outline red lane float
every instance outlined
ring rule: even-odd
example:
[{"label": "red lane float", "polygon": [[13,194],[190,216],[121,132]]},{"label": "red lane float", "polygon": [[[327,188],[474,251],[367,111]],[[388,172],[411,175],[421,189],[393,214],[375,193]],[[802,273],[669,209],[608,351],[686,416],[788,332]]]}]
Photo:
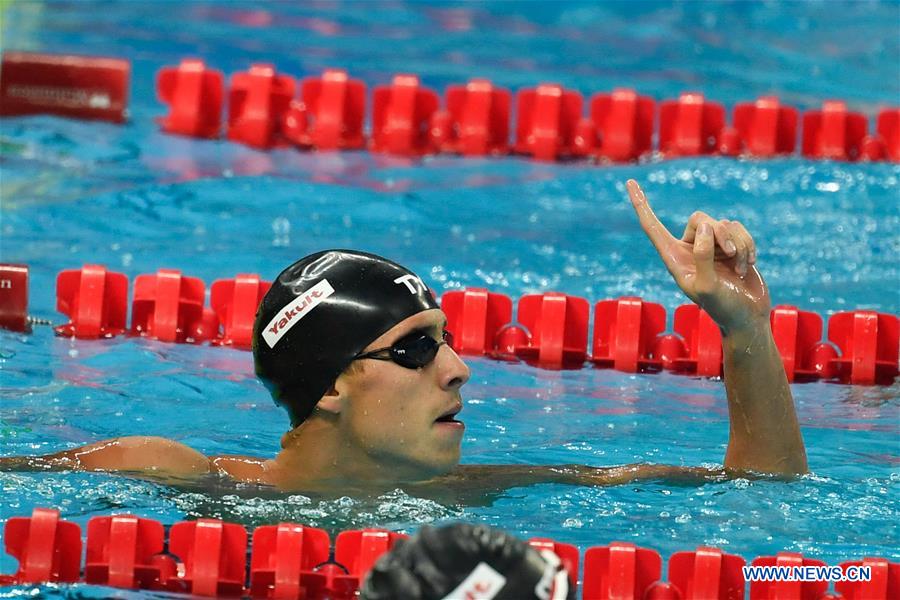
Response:
[{"label": "red lane float", "polygon": [[297,146],[319,150],[347,150],[365,148],[366,141],[363,131],[366,97],[366,86],[362,81],[349,78],[345,70],[327,68],[320,78],[306,78],[301,83],[299,100],[292,100],[284,116],[283,136]]},{"label": "red lane float", "polygon": [[201,342],[213,338],[219,329],[215,313],[204,310],[205,292],[205,285],[199,278],[183,276],[180,271],[171,269],[161,269],[154,275],[139,275],[135,280],[132,307],[132,317],[131,334],[154,338],[164,342]]},{"label": "red lane float", "polygon": [[447,88],[445,95],[446,111],[438,111],[433,117],[431,130],[435,146],[439,152],[456,153],[466,156],[482,156],[490,154],[505,154],[508,150],[509,125],[511,96],[509,90],[494,87],[490,81],[485,79],[473,79],[465,85],[454,85]]},{"label": "red lane float", "polygon": [[330,543],[328,533],[324,530],[291,523],[257,527],[253,534],[250,576],[250,594],[256,598],[293,598],[302,597],[303,587],[309,583],[305,580],[314,570],[316,566],[327,561],[329,557]]},{"label": "red lane float", "polygon": [[657,337],[665,330],[666,316],[664,307],[660,304],[645,302],[639,297],[624,297],[617,300],[607,300],[599,302],[595,305],[594,320],[594,335],[591,360],[597,366],[603,368],[613,368],[620,371],[632,373],[640,371],[658,371],[662,369],[662,360],[651,357]]},{"label": "red lane float", "polygon": [[860,156],[862,143],[867,131],[867,118],[860,113],[848,111],[846,104],[841,101],[830,100],[823,103],[821,111],[807,111],[803,116],[802,155],[808,158],[856,161]]},{"label": "red lane float", "polygon": [[379,529],[344,531],[339,533],[335,541],[335,562],[343,566],[347,570],[347,574],[337,578],[345,583],[340,588],[349,590],[351,594],[361,586],[365,578],[380,557],[391,550],[399,540],[409,538],[406,535]]},{"label": "red lane float", "polygon": [[231,79],[228,96],[229,102],[227,129],[227,138],[255,148],[264,149],[285,145],[281,133],[281,126],[290,102],[294,98],[296,85],[292,77],[277,73],[272,65],[264,64],[255,64],[246,72],[234,74]]},{"label": "red lane float", "polygon": [[878,114],[877,119],[876,130],[884,145],[884,150],[887,158],[894,162],[900,162],[900,108],[893,108],[883,110]]},{"label": "red lane float", "polygon": [[422,87],[416,75],[397,75],[390,86],[379,86],[374,89],[371,150],[375,152],[406,156],[419,156],[434,151],[429,133],[429,128],[432,117],[439,107],[439,96],[432,90]]},{"label": "red lane float", "polygon": [[640,548],[631,543],[613,542],[607,546],[589,548],[584,555],[583,599],[602,598],[614,598],[624,600],[641,600],[648,597],[647,593],[653,584],[660,580],[662,571],[662,559],[659,553],[652,549]]},{"label": "red lane float", "polygon": [[222,335],[212,340],[213,345],[229,345],[249,350],[252,343],[252,334],[256,311],[271,286],[270,282],[260,280],[259,276],[254,274],[240,274],[232,279],[215,281],[211,287],[210,304],[223,328]]},{"label": "red lane float", "polygon": [[223,98],[224,79],[221,72],[207,67],[201,59],[184,59],[178,67],[164,67],[158,72],[156,87],[157,95],[161,102],[170,107],[169,114],[157,119],[161,129],[168,133],[203,138],[216,138],[220,135]]},{"label": "red lane float", "polygon": [[717,150],[720,134],[725,124],[725,113],[722,104],[707,101],[701,93],[684,93],[676,100],[663,101],[660,106],[659,151],[668,156],[677,157],[714,154]]},{"label": "red lane float", "polygon": [[6,585],[11,584],[54,582],[74,582],[79,580],[82,543],[80,527],[76,523],[60,520],[58,509],[35,508],[31,517],[12,517],[5,523],[3,539],[6,552],[17,559],[19,564],[17,573],[10,575],[0,575],[0,584]]},{"label": "red lane float", "polygon": [[836,377],[843,383],[870,385],[877,383],[890,384],[898,373],[898,337],[900,337],[900,321],[896,316],[870,311],[854,311],[833,314],[828,320],[828,339],[840,348],[841,356],[831,361],[836,373]]},{"label": "red lane float", "polygon": [[721,333],[717,325],[707,313],[694,304],[680,306],[676,309],[674,317],[674,329],[685,341],[687,352],[685,356],[674,358],[675,370],[694,375],[709,377],[720,377],[722,373],[722,366],[723,354]]},{"label": "red lane float", "polygon": [[84,579],[87,583],[122,588],[157,589],[170,577],[175,576],[174,561],[162,555],[164,547],[164,528],[160,522],[131,515],[93,517],[88,524]]},{"label": "red lane float", "polygon": [[[775,600],[793,598],[800,600],[820,600],[828,589],[828,581],[783,581],[750,581],[750,600]],[[752,561],[751,566],[768,567],[794,568],[805,567],[826,567],[826,562],[807,558],[798,553],[788,552],[779,552],[776,556],[758,557]]]},{"label": "red lane float", "polygon": [[203,596],[239,596],[243,593],[246,563],[247,532],[241,525],[223,522],[217,519],[199,519],[193,522],[180,522],[172,526],[169,535],[169,552],[179,557],[184,566],[183,573],[170,578],[163,583],[168,590]]},{"label": "red lane float", "polygon": [[581,121],[583,100],[581,94],[572,90],[567,90],[556,84],[542,84],[535,88],[519,90],[516,97],[517,113],[515,152],[531,156],[536,159],[550,161],[562,158],[587,155],[593,148],[592,140],[579,136],[579,122]]},{"label": "red lane float", "polygon": [[496,338],[501,328],[512,321],[512,299],[502,294],[492,293],[480,288],[467,288],[466,290],[445,292],[441,297],[441,308],[447,316],[448,328],[453,337],[453,349],[460,354],[469,355],[489,355],[497,350]]},{"label": "red lane float", "polygon": [[823,328],[822,319],[818,314],[807,311],[801,311],[794,306],[780,305],[773,308],[770,314],[770,324],[775,342],[782,359],[789,382],[811,380],[830,377],[831,371],[830,357],[823,361],[820,348]]},{"label": "red lane float", "polygon": [[892,563],[885,559],[874,557],[868,557],[860,561],[849,561],[841,563],[840,566],[845,569],[850,566],[859,567],[867,567],[871,569],[871,577],[869,581],[841,581],[835,583],[835,589],[843,596],[844,600],[873,600],[892,599],[900,597],[900,564]]},{"label": "red lane float", "polygon": [[0,116],[11,116],[37,114],[51,114],[74,118],[103,120],[121,123],[125,121],[131,65],[125,60],[111,58],[3,51],[0,69]]},{"label": "red lane float", "polygon": [[681,591],[684,599],[725,600],[734,600],[743,598],[745,583],[742,570],[746,563],[742,557],[725,553],[716,548],[700,547],[696,551],[675,553],[669,558],[668,569],[668,577],[670,582]]},{"label": "red lane float", "polygon": [[636,160],[642,155],[651,151],[656,103],[652,98],[638,95],[633,89],[617,88],[610,94],[597,94],[592,97],[590,103],[590,116],[599,137],[599,145],[596,152],[597,157],[619,162]]},{"label": "red lane float", "polygon": [[749,155],[761,158],[767,158],[782,154],[791,154],[795,151],[797,135],[798,113],[796,108],[782,105],[776,96],[761,97],[753,103],[738,103],[733,110],[733,124],[739,135],[741,144]]},{"label": "red lane float", "polygon": [[112,337],[124,333],[127,327],[128,279],[124,274],[107,271],[105,267],[97,265],[86,265],[79,270],[67,270],[59,273],[56,284],[57,310],[70,318],[69,323],[54,328],[58,335],[83,339],[94,339],[102,337]]},{"label": "red lane float", "polygon": [[589,305],[586,299],[554,292],[542,294],[528,295],[521,297],[518,304],[517,319],[527,332],[526,343],[519,343],[514,350],[515,355],[527,362],[549,369],[580,368],[586,360],[587,352],[587,335],[589,315]]}]

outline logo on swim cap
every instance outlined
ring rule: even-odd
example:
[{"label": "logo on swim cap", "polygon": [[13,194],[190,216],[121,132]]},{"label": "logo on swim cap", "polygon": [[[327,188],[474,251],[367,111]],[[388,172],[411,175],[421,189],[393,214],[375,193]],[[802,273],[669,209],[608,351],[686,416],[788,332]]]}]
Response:
[{"label": "logo on swim cap", "polygon": [[540,580],[534,588],[535,595],[542,600],[565,600],[568,594],[568,582],[567,573],[559,558],[555,553],[548,550],[541,550],[540,553],[547,563],[543,574]]},{"label": "logo on swim cap", "polygon": [[484,562],[480,562],[476,567],[455,589],[445,596],[442,600],[474,599],[481,600],[490,600],[496,597],[506,584],[506,577]]},{"label": "logo on swim cap", "polygon": [[420,291],[415,288],[412,282],[416,282],[420,285],[422,290],[427,289],[423,282],[422,282],[420,278],[412,274],[408,274],[397,278],[392,281],[396,284],[404,284],[407,288],[411,294],[416,294]]},{"label": "logo on swim cap", "polygon": [[270,348],[274,348],[278,341],[301,319],[308,314],[323,301],[335,292],[328,279],[324,279],[278,311],[262,332],[262,336]]}]

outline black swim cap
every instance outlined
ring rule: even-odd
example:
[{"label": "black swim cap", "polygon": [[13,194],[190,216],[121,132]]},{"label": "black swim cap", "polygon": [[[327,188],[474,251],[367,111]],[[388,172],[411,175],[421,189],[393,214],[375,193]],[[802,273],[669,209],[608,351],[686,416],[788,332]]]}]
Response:
[{"label": "black swim cap", "polygon": [[376,255],[348,250],[327,250],[304,257],[280,273],[261,303],[256,314],[252,344],[256,373],[271,392],[275,401],[288,409],[293,428],[303,422],[312,412],[318,401],[359,352],[393,326],[412,315],[438,306],[430,291],[419,277],[400,265]]},{"label": "black swim cap", "polygon": [[423,526],[413,538],[399,541],[392,550],[378,560],[362,585],[360,600],[433,600],[475,598],[482,600],[574,600],[574,587],[569,586],[566,572],[555,553],[539,552],[523,541],[502,531],[485,525],[456,524],[437,528]]}]

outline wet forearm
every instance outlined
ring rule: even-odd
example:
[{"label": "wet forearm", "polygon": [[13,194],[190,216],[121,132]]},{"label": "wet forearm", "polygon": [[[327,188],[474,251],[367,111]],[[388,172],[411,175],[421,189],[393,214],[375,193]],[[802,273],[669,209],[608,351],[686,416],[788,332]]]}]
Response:
[{"label": "wet forearm", "polygon": [[612,486],[644,481],[662,481],[668,484],[697,485],[722,480],[738,473],[727,472],[720,468],[691,467],[645,464],[633,464],[610,467],[598,467],[575,464],[559,465],[462,465],[452,473],[429,482],[418,492],[433,491],[436,486],[452,490],[455,495],[497,493],[513,488],[542,484],[556,484],[580,486]]},{"label": "wet forearm", "polygon": [[747,327],[732,331],[723,337],[724,371],[730,418],[730,437],[725,459],[725,468],[777,474],[799,474],[807,472],[806,455],[789,384],[767,319],[761,319]]},{"label": "wet forearm", "polygon": [[721,468],[691,467],[638,463],[611,467],[596,467],[581,465],[565,465],[554,467],[562,476],[560,483],[578,485],[611,486],[632,483],[642,481],[662,481],[672,484],[681,484],[696,485],[720,480],[727,476]]}]

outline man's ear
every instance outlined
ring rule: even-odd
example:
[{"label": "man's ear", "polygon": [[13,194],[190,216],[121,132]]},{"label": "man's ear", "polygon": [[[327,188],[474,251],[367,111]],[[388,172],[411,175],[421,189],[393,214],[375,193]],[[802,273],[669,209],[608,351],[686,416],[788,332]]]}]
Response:
[{"label": "man's ear", "polygon": [[323,395],[316,405],[316,409],[324,411],[333,415],[337,415],[341,412],[345,399],[345,395],[338,391],[337,386],[337,382],[335,382]]}]

